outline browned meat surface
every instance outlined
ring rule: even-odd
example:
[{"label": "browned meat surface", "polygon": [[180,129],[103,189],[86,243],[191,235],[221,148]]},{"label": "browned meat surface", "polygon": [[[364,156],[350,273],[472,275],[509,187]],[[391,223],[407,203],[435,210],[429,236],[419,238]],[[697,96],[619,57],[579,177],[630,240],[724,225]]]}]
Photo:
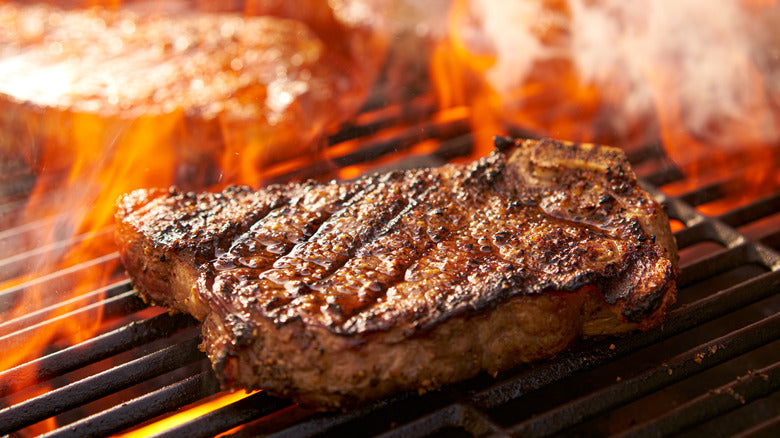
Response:
[{"label": "browned meat surface", "polygon": [[498,139],[498,152],[469,164],[368,176],[352,182],[291,184],[254,191],[236,187],[217,194],[195,194],[176,191],[137,191],[120,199],[117,215],[117,239],[122,257],[137,289],[153,301],[204,319],[204,347],[224,383],[265,390],[325,409],[348,406],[403,390],[427,390],[486,371],[493,373],[556,354],[578,337],[656,327],[675,298],[676,248],[664,210],[640,187],[622,152],[612,148],[544,141]]},{"label": "browned meat surface", "polygon": [[[286,18],[199,11],[189,4],[170,11],[153,3],[132,2],[116,11],[98,8],[62,10],[51,6],[0,4],[0,134],[0,159],[17,160],[23,156],[36,167],[49,166],[41,150],[48,147],[60,154],[58,166],[70,165],[65,158],[102,140],[97,149],[108,149],[114,142],[131,141],[130,137],[158,139],[183,169],[218,162],[235,172],[243,166],[257,168],[313,150],[326,128],[347,119],[362,103],[382,61],[383,37],[368,19],[362,21],[347,14],[337,15],[325,1],[301,14],[300,18],[269,3],[267,11],[260,4],[252,13],[285,12]],[[326,39],[324,25],[333,25]],[[172,9],[178,3],[166,2]]]}]

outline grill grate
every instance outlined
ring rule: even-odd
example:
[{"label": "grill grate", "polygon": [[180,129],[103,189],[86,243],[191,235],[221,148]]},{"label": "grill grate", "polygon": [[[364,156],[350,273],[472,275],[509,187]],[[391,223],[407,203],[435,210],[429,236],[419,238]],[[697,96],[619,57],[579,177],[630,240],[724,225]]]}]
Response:
[{"label": "grill grate", "polygon": [[[657,187],[685,178],[665,157],[659,144],[628,152],[629,157],[647,187],[683,227],[674,233],[681,251],[679,302],[662,329],[625,337],[583,341],[550,361],[520,367],[493,378],[484,375],[422,396],[401,394],[346,413],[314,413],[260,392],[164,431],[161,436],[209,437],[222,433],[238,437],[270,433],[279,436],[382,434],[386,436],[534,436],[619,433],[627,437],[679,433],[756,436],[780,430],[780,353],[780,256],[778,249],[780,192],[711,218],[699,213],[696,207],[719,198],[731,179],[709,184],[676,196],[665,195]],[[124,272],[118,270],[114,284],[75,298],[78,308],[51,320],[43,310],[0,324],[0,350],[14,347],[29,331],[55,324],[57,320],[104,305],[104,318],[121,321],[118,326],[77,345],[53,351],[36,360],[0,372],[0,382],[32,382],[0,389],[0,434],[30,435],[28,427],[53,416],[59,426],[46,436],[100,436],[135,427],[219,394],[218,385],[197,345],[200,340],[198,324],[188,316],[155,312],[134,295]],[[437,146],[416,158],[416,163],[442,162],[469,152],[473,143],[464,117],[435,122],[432,100],[420,98],[406,110],[369,107],[356,123],[333,136],[321,159],[293,169],[282,167],[271,171],[272,179],[301,178],[411,150],[424,139],[437,139]],[[20,299],[29,287],[61,284],[73,273],[116,262],[116,252],[0,291],[0,309]],[[16,219],[23,204],[19,199],[33,187],[29,177],[20,177],[5,185],[0,193],[0,215]],[[41,225],[34,221],[0,231],[0,242],[10,246]],[[26,263],[26,258],[0,252],[0,266],[10,269]],[[35,381],[52,385],[40,395],[24,396],[36,387]],[[752,231],[751,225],[763,221],[769,223]],[[357,140],[359,149],[342,147]],[[13,402],[15,395],[26,401]],[[62,248],[73,242],[59,242]]]}]

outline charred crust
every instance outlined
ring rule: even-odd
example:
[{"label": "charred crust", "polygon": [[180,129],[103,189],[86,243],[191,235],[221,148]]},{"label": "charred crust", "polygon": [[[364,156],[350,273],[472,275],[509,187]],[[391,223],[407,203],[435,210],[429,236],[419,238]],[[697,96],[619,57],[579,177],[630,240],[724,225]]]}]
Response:
[{"label": "charred crust", "polygon": [[516,146],[517,142],[514,138],[506,136],[494,136],[493,139],[495,148],[500,152],[506,152]]},{"label": "charred crust", "polygon": [[253,334],[252,326],[236,315],[232,314],[225,315],[225,325],[228,327],[231,334],[231,343],[233,348],[239,348],[248,345],[252,342]]}]

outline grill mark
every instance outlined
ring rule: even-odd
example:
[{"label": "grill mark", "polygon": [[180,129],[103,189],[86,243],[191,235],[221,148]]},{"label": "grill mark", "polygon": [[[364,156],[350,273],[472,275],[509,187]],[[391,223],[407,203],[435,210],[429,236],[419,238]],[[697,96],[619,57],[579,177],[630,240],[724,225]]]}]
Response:
[{"label": "grill mark", "polygon": [[[612,269],[606,264],[595,270],[586,265],[564,266],[558,272],[556,263],[587,262],[590,256],[572,255],[560,249],[539,250],[540,254],[534,263],[524,256],[505,258],[498,247],[483,255],[479,254],[479,239],[485,237],[479,230],[479,221],[472,221],[466,228],[425,257],[416,266],[423,271],[427,268],[437,276],[428,278],[407,278],[407,282],[398,285],[398,298],[394,301],[378,306],[367,316],[365,325],[359,328],[366,331],[387,329],[397,323],[397,318],[409,318],[414,328],[409,330],[407,335],[412,335],[436,325],[444,317],[449,317],[466,312],[477,312],[488,306],[494,306],[503,300],[519,293],[535,294],[550,290],[577,290],[583,285],[598,282],[605,285],[602,271]],[[597,233],[589,227],[580,227],[569,221],[560,221],[535,207],[525,205],[523,213],[529,212],[533,219],[524,214],[516,216],[519,222],[533,226],[542,225],[561,230],[585,231],[586,236],[564,236],[564,243],[580,242],[573,249],[582,250],[582,244],[610,242],[615,244],[614,240],[603,233]],[[490,217],[495,204],[488,200],[485,207],[476,212],[475,217]],[[525,252],[534,253],[533,244],[527,242],[521,246]],[[554,236],[553,232],[537,232],[529,235],[549,237]],[[519,230],[510,233],[516,236],[529,236],[527,232]],[[536,271],[532,267],[553,268],[554,272]],[[561,260],[551,259],[552,254],[566,254]],[[467,270],[456,267],[468,262],[473,265]],[[496,229],[496,224],[488,224],[487,229]],[[493,192],[494,197],[501,199],[502,194]],[[440,293],[444,289],[448,290],[446,294]],[[442,261],[449,265],[441,266]]]},{"label": "grill mark", "polygon": [[[371,227],[364,229],[363,236],[353,237],[339,231],[341,227],[333,225],[333,221],[355,217],[355,226],[360,230],[359,222],[360,210],[366,206],[361,202],[373,194],[382,191],[382,183],[372,186],[361,192],[361,196],[356,196],[347,204],[343,206],[333,213],[328,220],[324,221],[310,239],[298,245],[289,253],[282,256],[277,261],[279,266],[275,266],[276,272],[294,274],[293,270],[300,270],[296,263],[309,265],[304,269],[313,273],[302,275],[306,277],[320,275],[328,275],[331,268],[340,263],[327,264],[334,259],[350,258],[350,252],[354,250],[353,246],[336,248],[342,252],[341,257],[318,257],[318,251],[334,253],[329,246],[335,239],[335,235],[343,234],[341,241],[346,235],[352,242],[365,240],[375,233],[377,227]],[[384,219],[382,214],[375,216],[367,215],[375,222],[382,222]],[[395,214],[392,208],[385,213],[391,216]],[[266,270],[263,275],[269,275]],[[342,250],[348,251],[345,255]],[[397,200],[404,201],[402,197]]]},{"label": "grill mark", "polygon": [[[257,249],[245,248],[244,244],[252,240],[265,240],[259,244],[266,246],[262,254],[269,256],[269,265],[263,265],[245,266],[254,269],[263,269],[291,251],[294,245],[307,241],[332,214],[335,207],[351,200],[361,191],[361,186],[357,184],[349,186],[344,200],[340,202],[344,195],[339,193],[340,187],[335,184],[331,186],[326,186],[325,189],[335,190],[335,193],[323,193],[314,200],[306,200],[310,193],[303,193],[287,205],[280,207],[250,227],[249,231],[238,237],[229,251],[231,259],[257,255]],[[306,230],[307,226],[315,226],[313,230]],[[292,233],[293,239],[289,238]]]},{"label": "grill mark", "polygon": [[[348,260],[344,267],[336,271],[331,276],[311,287],[324,292],[335,291],[337,285],[339,292],[327,294],[326,300],[328,304],[323,323],[330,326],[333,331],[346,333],[353,331],[351,318],[365,309],[375,304],[384,297],[386,291],[402,279],[406,270],[434,245],[431,231],[441,234],[450,232],[451,224],[449,217],[454,207],[449,206],[449,198],[441,194],[448,193],[452,185],[450,179],[445,177],[429,182],[430,186],[415,198],[411,199],[408,205],[396,216],[369,242],[357,251],[354,257]],[[442,235],[436,238],[437,242],[446,236]],[[439,228],[446,228],[443,233]],[[389,260],[382,257],[389,255]]]},{"label": "grill mark", "polygon": [[[571,221],[546,212],[535,202],[527,202],[543,195],[505,184],[503,177],[503,157],[497,153],[466,167],[452,167],[449,179],[442,173],[435,173],[439,178],[420,193],[399,197],[407,203],[381,227],[377,227],[381,220],[374,221],[364,238],[353,241],[349,251],[326,268],[327,277],[318,281],[302,281],[295,287],[276,285],[267,293],[280,292],[270,298],[265,313],[281,324],[292,319],[304,318],[306,322],[326,325],[333,333],[347,334],[386,329],[398,323],[400,318],[410,320],[414,328],[409,335],[434,325],[442,318],[468,311],[475,311],[496,303],[516,293],[539,293],[543,288],[560,286],[543,280],[556,276],[532,268],[521,252],[507,260],[492,241],[489,253],[479,250],[504,219],[512,215],[517,222],[561,229],[570,228],[576,231],[605,238],[605,232],[594,225]],[[435,194],[441,194],[439,205],[449,205],[446,241],[436,246],[426,233],[432,228],[426,224],[415,228],[408,226],[436,198]],[[389,273],[377,275],[372,284],[364,275],[382,265],[381,254],[376,254],[385,240],[399,238],[390,260],[393,266]],[[415,266],[419,270],[430,268],[440,277],[417,280],[412,279]],[[523,237],[535,234],[516,228],[511,234]],[[414,186],[414,177],[409,177],[395,184]],[[348,204],[363,203],[365,196],[356,196]],[[530,252],[534,245],[527,242],[521,245],[521,250]],[[345,215],[359,220],[360,206],[355,213]],[[318,238],[329,238],[327,231],[318,231]],[[497,216],[498,222],[475,219]],[[397,299],[386,299],[391,291],[397,293]],[[539,287],[533,290],[526,290],[529,283]],[[584,278],[571,280],[578,285]],[[391,201],[387,195],[381,202]]]},{"label": "grill mark", "polygon": [[[372,324],[378,315],[376,308],[382,304],[381,300],[387,297],[388,291],[392,290],[405,281],[405,276],[409,269],[436,249],[436,242],[428,238],[419,253],[419,257],[412,259],[407,263],[402,264],[397,275],[390,277],[382,290],[382,294],[371,303],[356,309],[350,317],[339,327],[333,327],[332,331],[342,334],[351,334],[365,331],[378,329],[380,327]],[[453,231],[449,230],[446,233],[441,235],[442,239],[447,239]],[[372,308],[368,308],[372,304],[376,305]],[[367,312],[361,314],[365,309]]]},{"label": "grill mark", "polygon": [[247,187],[228,187],[223,192],[199,194],[188,192],[169,191],[169,197],[156,199],[148,204],[146,208],[133,213],[133,222],[143,234],[148,232],[155,245],[163,247],[168,246],[174,251],[187,250],[192,251],[196,264],[204,263],[215,257],[216,253],[225,250],[234,236],[249,228],[254,215],[263,215],[286,202],[290,193],[298,188],[295,184],[276,188],[273,192],[264,192],[260,194],[248,191]]},{"label": "grill mark", "polygon": [[435,294],[450,294],[457,286],[465,281],[464,275],[478,265],[483,263],[484,256],[476,257],[467,249],[472,240],[463,234],[465,230],[461,229],[452,234],[452,238],[433,246],[431,250],[404,273],[404,281],[397,284],[388,290],[386,301],[378,305],[367,314],[361,315],[350,323],[352,328],[372,331],[385,329],[397,324],[400,319],[407,319],[417,324],[422,316],[431,312],[430,304],[438,301],[430,298]]},{"label": "grill mark", "polygon": [[[523,226],[545,225],[555,227],[574,224],[547,215],[536,206],[515,203],[500,185],[482,192],[483,199],[475,201],[480,206],[466,205],[464,210],[474,218],[464,227],[422,257],[406,275],[406,282],[394,286],[394,296],[385,303],[381,303],[365,315],[359,315],[344,325],[344,330],[348,332],[383,330],[397,324],[399,318],[409,318],[416,330],[424,330],[434,325],[444,316],[448,317],[464,312],[479,311],[487,305],[494,305],[506,298],[520,292],[537,293],[548,287],[559,286],[542,282],[530,282],[529,278],[557,278],[557,276],[534,271],[523,253],[533,251],[533,244],[520,242],[519,251],[513,255],[511,251],[504,255],[510,236],[527,236],[527,231],[510,226],[512,220]],[[510,231],[503,236],[495,233],[503,223]],[[576,289],[583,279],[573,279],[572,289]],[[597,236],[602,235],[585,226],[587,231]],[[532,290],[526,289],[529,284],[539,287]],[[489,247],[489,251],[482,250],[482,246]],[[581,233],[581,228],[571,226]]]},{"label": "grill mark", "polygon": [[[307,198],[312,194],[305,191],[289,204],[276,209],[253,224],[249,231],[236,238],[229,252],[201,270],[198,286],[202,296],[207,296],[219,303],[223,309],[229,310],[235,306],[230,305],[228,297],[236,285],[234,280],[249,276],[250,271],[262,271],[267,269],[285,253],[289,253],[295,245],[302,242],[289,239],[288,231],[293,237],[309,239],[332,214],[337,205],[349,202],[365,191],[365,184],[350,184],[346,194],[339,193],[342,187],[335,184],[323,188],[336,191],[322,195],[313,200]],[[260,258],[255,264],[243,263],[241,259]],[[313,224],[315,229],[308,232],[305,228]],[[301,227],[296,227],[296,222],[305,224]],[[240,294],[241,289],[236,289],[235,293]],[[245,297],[244,302],[252,297]],[[280,226],[282,235],[278,234]],[[277,230],[277,236],[272,234]],[[257,241],[263,239],[266,243]]]},{"label": "grill mark", "polygon": [[[396,293],[384,302],[374,302],[375,306],[367,312],[360,313],[367,305],[357,309],[351,317],[340,326],[330,328],[335,332],[344,334],[387,329],[397,323],[399,318],[409,318],[416,324],[424,322],[423,318],[418,318],[416,314],[427,314],[427,302],[440,302],[440,300],[427,300],[424,292],[433,291],[440,294],[457,286],[465,280],[464,274],[468,272],[465,266],[471,260],[478,259],[480,264],[485,264],[485,259],[491,257],[496,258],[495,254],[472,254],[469,246],[479,251],[477,241],[469,232],[472,223],[466,216],[478,217],[483,213],[485,198],[496,196],[496,186],[501,180],[501,171],[493,166],[494,159],[499,158],[494,155],[456,172],[451,181],[450,187],[437,187],[439,194],[446,193],[439,202],[448,207],[447,222],[449,230],[446,237],[435,243],[430,241],[430,245],[423,245],[418,257],[407,263],[398,279],[404,279],[387,287],[385,295]],[[440,280],[436,285],[426,284],[431,279],[418,278],[426,268],[425,263],[435,253],[441,254],[441,262],[449,264],[450,269],[436,267],[430,270],[437,274]],[[467,218],[465,225],[452,226]],[[461,201],[457,203],[451,203],[453,197]],[[408,293],[414,289],[420,293]],[[395,260],[399,258],[396,251]]]},{"label": "grill mark", "polygon": [[[295,245],[289,253],[278,258],[271,269],[264,270],[247,268],[242,272],[233,272],[225,276],[226,283],[231,281],[230,277],[236,277],[238,282],[231,287],[226,287],[216,284],[213,289],[223,289],[235,295],[229,299],[238,301],[222,309],[229,311],[232,306],[245,310],[249,302],[263,302],[262,309],[256,309],[283,322],[296,315],[292,313],[284,314],[286,309],[280,308],[294,299],[303,297],[303,304],[298,299],[298,305],[306,307],[319,306],[317,300],[310,296],[308,286],[318,274],[328,273],[328,268],[336,269],[354,254],[355,248],[337,258],[330,245],[334,240],[334,234],[343,234],[339,227],[332,223],[340,218],[347,220],[353,217],[352,224],[360,230],[360,217],[365,216],[373,222],[374,226],[364,227],[363,231],[354,242],[360,244],[372,236],[378,228],[379,223],[389,220],[403,205],[403,194],[412,187],[403,180],[398,182],[404,174],[395,173],[376,178],[368,178],[362,183],[364,187],[332,214],[328,220],[324,221],[309,240]],[[365,212],[370,206],[371,196],[387,199],[388,189],[396,191],[395,207],[385,209],[384,215]],[[334,262],[329,265],[319,266],[312,260],[313,256],[321,256],[323,261]],[[311,299],[311,303],[304,302]]]},{"label": "grill mark", "polygon": [[[335,226],[331,229],[339,231],[331,234],[326,230],[300,247],[309,246],[310,252],[316,254],[320,249],[332,256],[324,258],[332,263],[319,266],[323,269],[309,275],[300,275],[300,266],[294,266],[285,273],[292,277],[298,276],[298,285],[293,286],[291,291],[286,283],[283,292],[287,296],[275,298],[279,304],[266,308],[267,315],[273,317],[279,324],[300,316],[296,309],[308,309],[312,314],[323,315],[319,310],[329,308],[334,310],[334,303],[325,301],[335,295],[335,291],[329,291],[328,297],[324,299],[322,295],[309,293],[319,290],[324,282],[336,272],[354,259],[355,255],[372,242],[391,224],[395,223],[399,217],[419,194],[419,189],[428,190],[420,181],[420,173],[397,181],[393,186],[378,184],[376,190],[369,193],[365,197],[376,194],[380,198],[379,207],[390,207],[379,213],[371,212],[365,215],[368,219],[368,225],[364,227],[357,225],[358,236],[349,238],[350,245],[345,246],[346,251],[333,252],[327,247],[332,241],[349,235],[343,232],[345,225]],[[361,212],[365,209],[370,208],[374,205],[362,199],[360,204],[356,204],[354,213],[346,208],[340,211],[345,219],[354,218],[354,225],[360,223]],[[396,191],[393,198],[387,189]],[[311,260],[300,259],[304,263],[312,263]],[[324,249],[316,247],[325,243]],[[271,279],[274,283],[279,284],[279,280]],[[345,287],[344,283],[339,285],[340,289]],[[261,275],[266,278],[268,271]]]}]

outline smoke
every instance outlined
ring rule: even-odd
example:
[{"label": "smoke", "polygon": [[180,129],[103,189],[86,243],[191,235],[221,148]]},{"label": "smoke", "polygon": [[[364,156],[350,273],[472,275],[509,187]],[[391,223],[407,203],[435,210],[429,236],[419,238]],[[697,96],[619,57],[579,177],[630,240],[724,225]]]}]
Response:
[{"label": "smoke", "polygon": [[[541,64],[554,60],[572,65],[584,85],[597,87],[603,105],[609,109],[614,129],[628,131],[630,125],[638,120],[660,124],[662,129],[707,143],[727,147],[737,144],[772,144],[780,141],[780,30],[780,5],[770,1],[657,0],[653,1],[591,0],[528,1],[475,0],[470,3],[470,12],[479,30],[464,30],[469,47],[476,52],[492,52],[497,61],[485,75],[498,93],[508,96],[517,95],[516,90],[537,73]],[[521,110],[524,102],[521,97],[505,104]],[[556,87],[552,80],[547,87]]]}]

